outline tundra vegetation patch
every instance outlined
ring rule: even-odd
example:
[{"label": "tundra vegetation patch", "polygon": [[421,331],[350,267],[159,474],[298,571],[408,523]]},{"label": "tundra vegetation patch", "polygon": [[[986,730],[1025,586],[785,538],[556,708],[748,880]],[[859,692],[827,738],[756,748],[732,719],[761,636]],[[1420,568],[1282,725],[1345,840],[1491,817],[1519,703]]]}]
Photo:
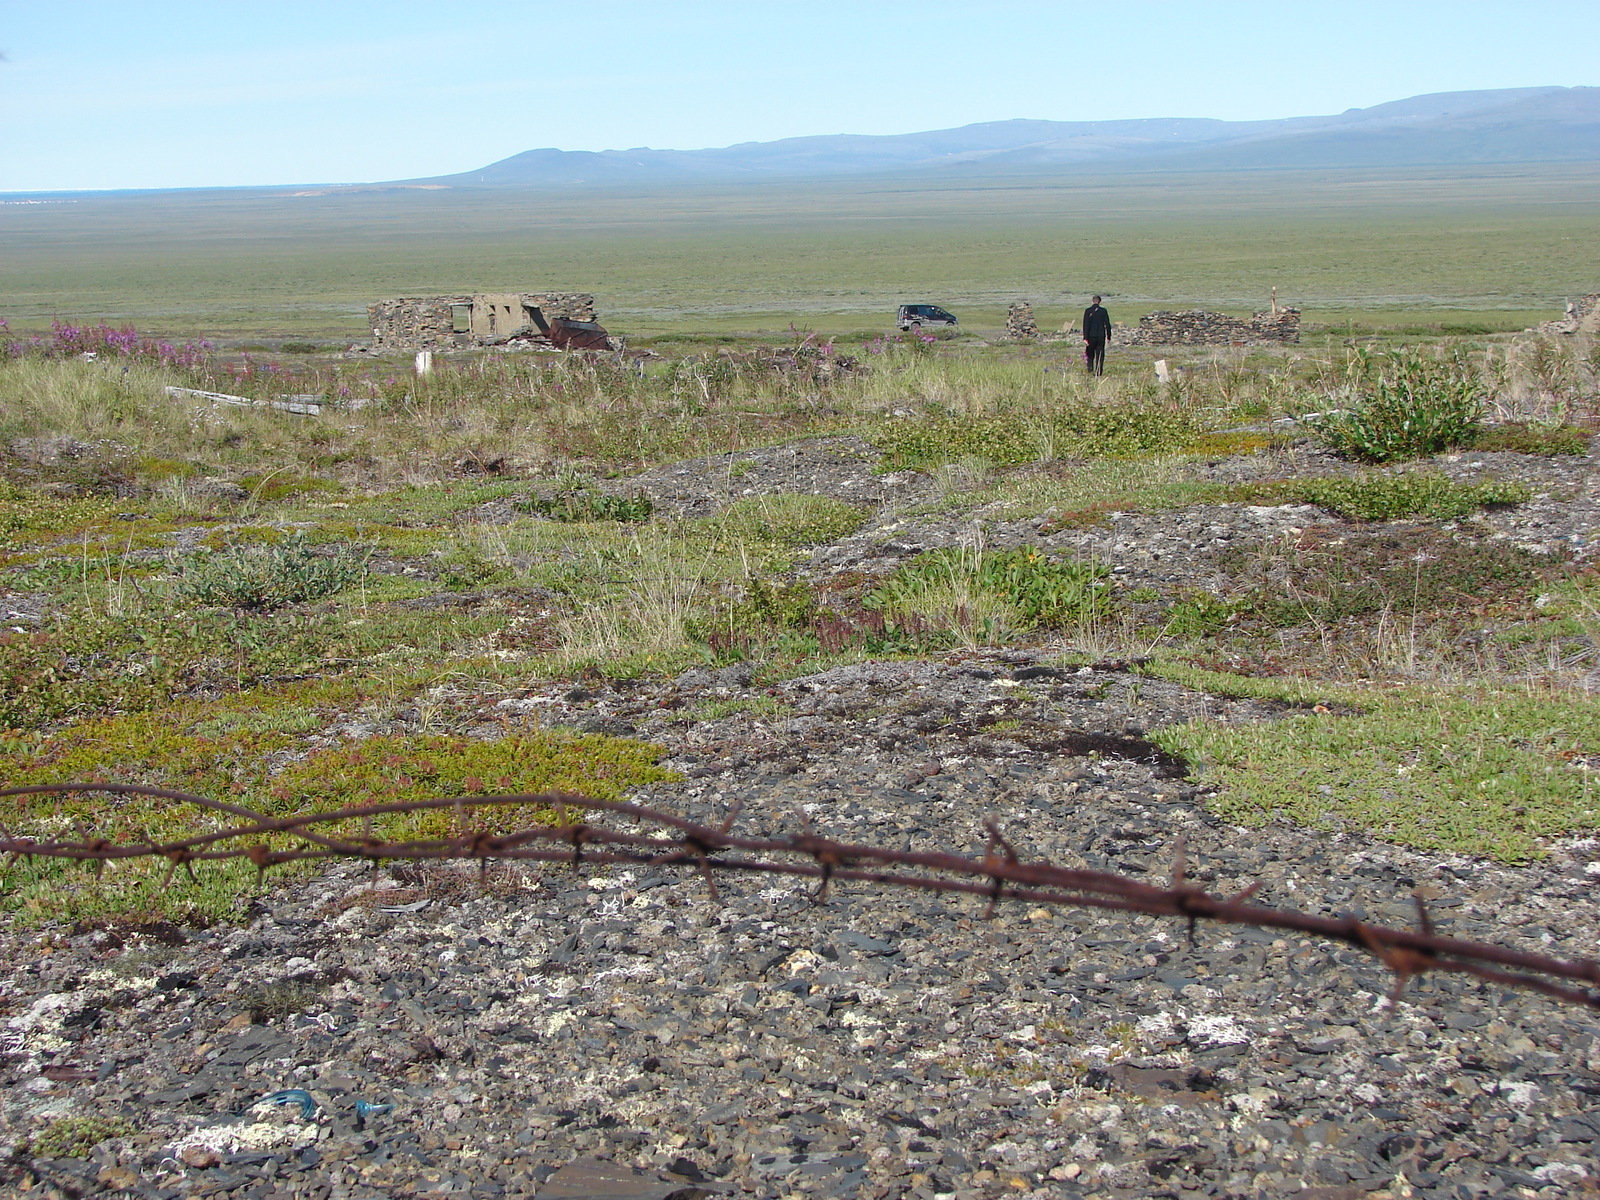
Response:
[{"label": "tundra vegetation patch", "polygon": [[[690,342],[665,363],[614,356],[462,356],[418,380],[402,365],[297,353],[289,364],[140,348],[95,362],[23,345],[0,357],[0,748],[6,785],[99,780],[177,787],[272,815],[480,791],[573,790],[775,833],[808,821],[829,837],[982,850],[991,818],[1029,855],[1162,881],[1181,843],[1189,877],[1219,892],[1269,885],[1273,903],[1405,921],[1424,888],[1462,935],[1592,955],[1600,625],[1595,356],[1585,342],[1463,339],[1403,357],[1185,350],[1167,384],[1126,354],[1093,381],[1067,346],[883,345],[864,369],[794,372],[791,354],[720,356]],[[827,910],[759,880],[726,881],[723,916],[702,916],[689,881],[662,874],[304,867],[258,886],[253,868],[159,861],[104,870],[20,861],[6,875],[8,953],[46,945],[62,956],[6,1001],[29,1077],[93,1089],[106,1121],[49,1107],[39,1084],[6,1109],[30,1130],[29,1172],[137,1171],[231,1181],[244,1158],[288,1148],[276,1169],[311,1188],[336,1169],[304,1155],[324,1121],[351,1121],[348,1159],[392,1192],[412,1183],[380,1120],[424,1121],[419,1154],[472,1146],[504,1192],[535,1186],[527,1143],[500,1119],[536,1072],[552,1101],[516,1118],[546,1155],[608,1154],[638,1165],[804,1192],[995,1195],[1166,1187],[1364,1186],[1422,1166],[1466,1185],[1472,1156],[1423,1161],[1402,1143],[1441,1110],[1469,1124],[1495,1103],[1479,1155],[1518,1182],[1584,1179],[1578,1074],[1600,1066],[1577,1023],[1452,980],[1385,1017],[1383,972],[1345,953],[1241,933],[1191,948],[1154,921],[1002,908],[992,924],[957,903],[858,890]],[[140,841],[217,828],[218,815],[126,796],[12,799],[0,819],[15,834]],[[1439,396],[1472,418],[1445,441],[1377,459],[1308,415],[1346,409],[1375,445]],[[328,397],[322,416],[211,405],[166,387]],[[450,810],[377,819],[374,836],[452,836],[462,820]],[[1299,1116],[1360,1132],[1281,1153]],[[850,1122],[893,1094],[893,1138]],[[496,813],[497,830],[551,819],[532,805]],[[1561,1106],[1552,1116],[1510,1099],[1537,1085]],[[161,1096],[177,1126],[148,1120],[134,1093]],[[350,1086],[330,1092],[311,1062],[338,1061]],[[106,1078],[79,1078],[89,1046],[114,1066]]]}]

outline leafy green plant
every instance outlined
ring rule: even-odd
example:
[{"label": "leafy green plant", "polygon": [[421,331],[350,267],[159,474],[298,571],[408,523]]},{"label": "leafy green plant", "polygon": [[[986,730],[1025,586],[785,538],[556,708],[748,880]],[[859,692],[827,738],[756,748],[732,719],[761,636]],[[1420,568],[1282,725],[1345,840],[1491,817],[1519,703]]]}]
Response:
[{"label": "leafy green plant", "polygon": [[1495,480],[1480,484],[1458,483],[1439,472],[1419,471],[1394,474],[1369,474],[1352,478],[1336,477],[1266,480],[1230,485],[1223,496],[1234,503],[1267,504],[1309,503],[1354,520],[1379,521],[1422,517],[1449,520],[1465,517],[1480,508],[1523,503],[1531,497],[1531,489],[1517,482]]},{"label": "leafy green plant", "polygon": [[1353,409],[1313,419],[1311,426],[1334,452],[1346,457],[1375,462],[1389,462],[1430,456],[1473,441],[1485,409],[1486,389],[1480,373],[1459,354],[1433,358],[1408,347],[1375,367],[1365,357],[1359,361],[1368,379],[1357,385],[1365,392]]},{"label": "leafy green plant", "polygon": [[753,646],[770,641],[787,631],[806,629],[817,612],[817,599],[811,587],[802,581],[784,582],[753,576],[744,582],[741,595],[709,606],[707,613],[695,615],[684,623],[687,635],[706,644],[719,653],[744,653]]},{"label": "leafy green plant", "polygon": [[[629,739],[551,732],[522,733],[495,739],[447,735],[387,735],[316,750],[281,767],[282,752],[304,747],[304,733],[361,696],[356,686],[339,680],[231,696],[220,702],[179,702],[159,711],[81,722],[54,733],[2,740],[7,784],[94,778],[172,786],[206,795],[231,797],[261,813],[273,815],[473,793],[565,791],[618,800],[635,787],[678,778],[658,765],[662,748]],[[215,915],[235,912],[239,896],[255,884],[249,865],[220,864],[199,872],[197,885],[163,891],[164,861],[122,863],[99,878],[75,865],[37,860],[12,870],[0,904],[48,918],[66,913],[189,907]],[[80,794],[46,801],[17,797],[0,804],[0,819],[9,828],[43,837],[65,829],[88,828],[116,841],[158,841],[211,826],[215,815],[186,805],[129,803],[117,798]],[[341,837],[437,837],[457,833],[459,817],[452,809],[421,813],[398,813],[324,830]],[[532,804],[496,808],[474,817],[475,827],[512,828],[550,819],[550,809]]]},{"label": "leafy green plant", "polygon": [[366,569],[365,556],[342,548],[330,554],[319,554],[306,543],[303,532],[296,530],[274,545],[253,545],[179,559],[175,565],[175,592],[179,597],[202,605],[261,611],[268,611],[332,595],[359,581]]},{"label": "leafy green plant", "polygon": [[[1520,600],[1561,567],[1548,557],[1502,542],[1442,534],[1424,527],[1398,530],[1308,536],[1292,547],[1239,548],[1221,559],[1222,568],[1241,582],[1238,594],[1227,601],[1242,620],[1274,627],[1291,627],[1312,622],[1324,623],[1384,611],[1411,613],[1475,612],[1485,605]],[[1215,632],[1197,627],[1196,633]]]},{"label": "leafy green plant", "polygon": [[103,498],[69,499],[52,496],[0,480],[0,556],[12,554],[40,540],[53,539],[100,524],[114,513],[114,504]]},{"label": "leafy green plant", "polygon": [[1180,598],[1169,608],[1166,615],[1165,632],[1179,639],[1201,637],[1219,633],[1238,617],[1242,607],[1239,602],[1226,600],[1204,592],[1197,592]]}]

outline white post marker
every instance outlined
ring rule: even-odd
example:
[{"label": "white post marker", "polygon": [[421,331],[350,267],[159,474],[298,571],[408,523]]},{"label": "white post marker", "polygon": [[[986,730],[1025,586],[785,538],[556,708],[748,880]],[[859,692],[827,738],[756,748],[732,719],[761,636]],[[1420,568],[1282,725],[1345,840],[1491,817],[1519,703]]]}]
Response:
[{"label": "white post marker", "polygon": [[1154,370],[1159,383],[1164,385],[1170,383],[1170,373],[1167,361],[1163,359],[1154,361]]},{"label": "white post marker", "polygon": [[415,359],[415,374],[420,377],[430,375],[433,368],[433,352],[429,350],[421,350],[416,352]]}]

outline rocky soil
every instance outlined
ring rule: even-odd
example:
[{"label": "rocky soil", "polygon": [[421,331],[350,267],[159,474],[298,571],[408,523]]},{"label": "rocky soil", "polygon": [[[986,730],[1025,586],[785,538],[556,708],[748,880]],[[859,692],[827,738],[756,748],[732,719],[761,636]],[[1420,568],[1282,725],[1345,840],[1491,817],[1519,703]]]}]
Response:
[{"label": "rocky soil", "polygon": [[[1465,979],[1424,979],[1390,1004],[1391,978],[1364,955],[1269,930],[1202,928],[1192,944],[1174,922],[1004,903],[990,920],[979,901],[840,885],[819,905],[796,883],[725,876],[714,900],[698,875],[637,869],[497,869],[361,870],[352,866],[276,882],[241,926],[38,929],[2,933],[0,1131],[11,1194],[275,1197],[962,1197],[1563,1197],[1600,1194],[1600,1015]],[[1595,957],[1600,840],[1569,841],[1529,868],[1416,853],[1356,833],[1326,834],[1281,823],[1247,831],[1216,820],[1198,790],[1144,736],[1201,714],[1236,723],[1276,720],[1282,707],[1212,696],[1131,674],[1118,662],[1062,669],[1047,648],[845,666],[769,685],[739,666],[646,683],[564,684],[474,703],[485,731],[511,720],[633,735],[661,743],[684,778],[637,797],[653,806],[758,832],[811,828],[845,840],[982,853],[987,819],[1001,822],[1023,855],[1165,880],[1181,841],[1191,877],[1222,893],[1259,883],[1262,902],[1404,924],[1420,889],[1441,932],[1554,954]],[[959,538],[972,520],[897,515],[935,494],[926,475],[876,475],[861,443],[832,439],[663,469],[615,485],[696,514],[743,493],[818,490],[879,506],[880,520],[811,560],[816,572],[868,569]],[[1092,551],[1132,578],[1206,580],[1208,548],[1334,519],[1316,508],[1229,506],[1113,518],[1107,526],[1050,534],[1031,521],[997,527],[989,541]],[[1598,528],[1595,460],[1469,455],[1436,465],[1453,474],[1528,478],[1546,498],[1488,517],[1492,537],[1582,554]],[[99,1145],[29,1144],[53,1117],[124,1121]],[[1281,462],[1228,460],[1196,468],[1222,478],[1283,472]],[[1297,470],[1342,470],[1302,449]]]}]

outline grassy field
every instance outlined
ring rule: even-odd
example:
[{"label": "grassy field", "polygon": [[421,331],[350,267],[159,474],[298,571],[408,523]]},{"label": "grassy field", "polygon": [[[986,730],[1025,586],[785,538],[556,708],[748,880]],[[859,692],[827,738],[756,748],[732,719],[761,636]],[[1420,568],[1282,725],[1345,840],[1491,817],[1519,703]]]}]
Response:
[{"label": "grassy field", "polygon": [[1058,326],[1098,290],[1120,321],[1156,308],[1203,306],[1239,312],[1265,306],[1272,286],[1313,325],[1459,323],[1514,329],[1556,314],[1563,300],[1600,287],[1600,211],[1592,202],[1600,166],[1487,169],[1471,175],[1389,171],[1036,178],[974,182],[856,180],[819,185],[585,193],[362,192],[312,195],[262,191],[78,195],[44,205],[0,204],[0,313],[18,330],[45,328],[51,318],[133,320],[143,328],[175,335],[363,337],[365,303],[388,295],[547,287],[593,291],[609,327],[634,337],[678,331],[763,333],[798,325],[831,333],[882,328],[897,301],[926,298],[954,306],[974,330],[997,330],[1012,299],[1031,299],[1045,328]]}]

